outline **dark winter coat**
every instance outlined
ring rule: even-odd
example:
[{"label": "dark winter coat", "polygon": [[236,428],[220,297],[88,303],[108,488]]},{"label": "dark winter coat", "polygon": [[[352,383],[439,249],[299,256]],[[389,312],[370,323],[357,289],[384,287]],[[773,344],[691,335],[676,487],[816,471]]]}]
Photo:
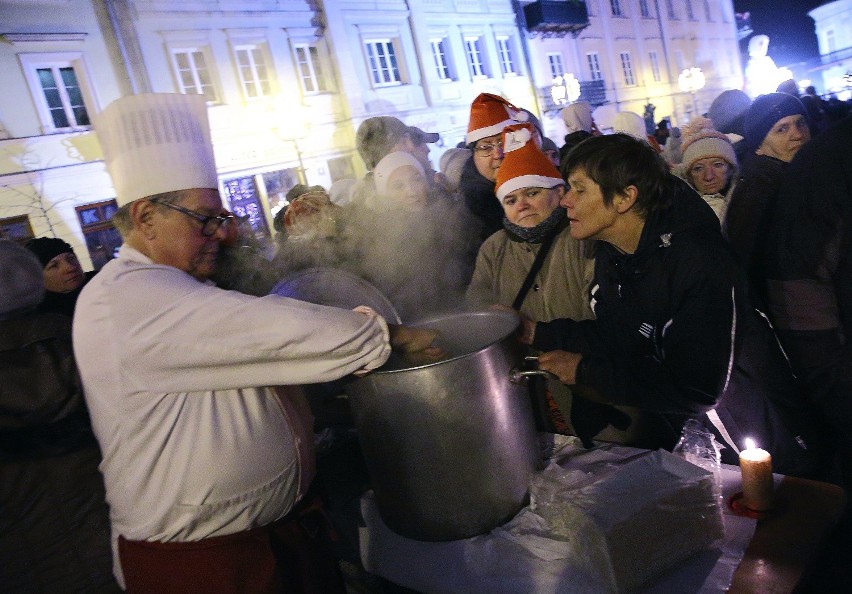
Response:
[{"label": "dark winter coat", "polygon": [[769,311],[796,372],[809,397],[838,441],[836,445],[848,473],[852,477],[852,434],[849,429],[852,418],[852,272],[852,151],[852,119],[848,118],[802,148],[791,163],[769,225],[763,232],[766,237]]},{"label": "dark winter coat", "polygon": [[503,229],[504,210],[495,194],[495,182],[490,181],[480,174],[475,165],[473,155],[465,163],[463,167],[459,187],[464,199],[464,203],[469,213],[473,215],[480,226],[476,230],[479,245],[496,232]]},{"label": "dark winter coat", "polygon": [[[654,437],[640,446],[673,448],[686,418],[699,416],[710,425],[703,413],[715,408],[735,446],[742,448],[747,435],[774,454],[778,471],[805,474],[810,471],[801,465],[802,449],[795,438],[804,432],[792,425],[801,408],[789,368],[769,328],[746,301],[743,278],[734,257],[721,235],[718,220],[709,206],[684,182],[670,176],[671,206],[649,213],[635,254],[623,254],[609,243],[599,242],[591,300],[597,319],[592,321],[559,320],[537,325],[534,347],[544,350],[562,349],[583,354],[576,383],[593,388],[605,402],[639,407],[645,412]],[[737,463],[737,457],[730,445],[723,452],[724,461]],[[718,440],[725,445],[726,441],[717,429]]]}]

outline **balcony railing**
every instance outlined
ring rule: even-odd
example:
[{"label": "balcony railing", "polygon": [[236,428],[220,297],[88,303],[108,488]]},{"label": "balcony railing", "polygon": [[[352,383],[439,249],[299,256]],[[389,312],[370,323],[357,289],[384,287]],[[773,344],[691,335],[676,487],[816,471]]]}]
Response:
[{"label": "balcony railing", "polygon": [[[605,80],[595,80],[593,81],[580,81],[580,95],[577,100],[589,102],[593,108],[607,103]],[[552,86],[538,87],[538,92],[540,104],[545,112],[549,113],[561,110],[567,104],[557,104],[554,100],[551,91]]]},{"label": "balcony railing", "polygon": [[576,35],[585,28],[589,26],[588,14],[585,2],[580,0],[539,0],[522,6],[527,31],[534,36],[539,35],[543,37],[562,36],[569,34]]}]

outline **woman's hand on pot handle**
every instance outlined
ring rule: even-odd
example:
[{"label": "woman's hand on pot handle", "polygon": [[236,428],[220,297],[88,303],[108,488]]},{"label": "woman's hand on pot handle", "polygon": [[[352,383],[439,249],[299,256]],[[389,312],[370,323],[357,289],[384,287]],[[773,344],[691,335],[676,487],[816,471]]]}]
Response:
[{"label": "woman's hand on pot handle", "polygon": [[520,325],[517,336],[520,343],[527,345],[531,345],[534,339],[535,334],[536,322],[527,317],[516,310],[510,307],[499,304],[491,304],[490,309],[494,310],[511,312],[517,315],[520,321]]},{"label": "woman's hand on pot handle", "polygon": [[560,350],[555,350],[540,354],[538,358],[538,368],[555,374],[563,384],[572,385],[576,383],[576,375],[577,369],[582,358],[582,354]]}]

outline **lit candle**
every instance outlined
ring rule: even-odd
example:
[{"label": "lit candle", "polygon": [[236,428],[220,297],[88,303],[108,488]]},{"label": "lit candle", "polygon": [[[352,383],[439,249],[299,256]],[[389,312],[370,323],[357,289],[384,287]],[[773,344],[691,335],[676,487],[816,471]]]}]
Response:
[{"label": "lit candle", "polygon": [[741,451],[739,458],[742,478],[743,504],[748,508],[755,511],[765,511],[771,509],[773,505],[773,493],[774,489],[772,475],[772,466],[771,455],[766,451],[757,447],[752,439],[746,438],[746,450]]}]

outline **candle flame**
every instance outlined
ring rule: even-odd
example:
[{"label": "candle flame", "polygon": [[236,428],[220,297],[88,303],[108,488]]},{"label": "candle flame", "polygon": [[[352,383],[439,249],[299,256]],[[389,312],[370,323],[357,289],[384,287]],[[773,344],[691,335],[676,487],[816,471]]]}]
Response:
[{"label": "candle flame", "polygon": [[745,441],[746,449],[752,449],[756,448],[756,444],[754,440],[750,438],[746,438]]}]

